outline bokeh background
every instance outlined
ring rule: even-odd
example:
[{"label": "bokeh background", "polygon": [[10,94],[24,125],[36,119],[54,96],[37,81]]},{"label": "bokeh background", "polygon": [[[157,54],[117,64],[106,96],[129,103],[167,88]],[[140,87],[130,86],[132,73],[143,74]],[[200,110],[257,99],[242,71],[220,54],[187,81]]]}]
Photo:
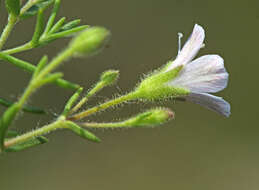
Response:
[{"label": "bokeh background", "polygon": [[[219,54],[224,57],[226,67],[230,74],[229,87],[222,92],[218,94],[230,102],[232,107],[232,115],[228,119],[194,104],[181,102],[140,103],[133,103],[91,118],[100,121],[110,121],[137,113],[153,106],[168,106],[176,112],[176,119],[169,123],[158,128],[150,129],[116,130],[94,131],[104,141],[98,145],[84,140],[67,131],[58,131],[48,135],[50,142],[44,145],[21,152],[2,155],[0,159],[0,190],[55,190],[86,189],[97,190],[142,189],[155,190],[159,189],[196,190],[227,190],[231,189],[240,190],[259,190],[259,148],[258,109],[258,77],[259,63],[258,59],[259,7],[259,1],[227,1],[223,0],[213,1],[198,0],[194,1],[182,0],[126,0],[122,1],[116,0],[103,1],[75,0],[71,1],[63,1],[59,16],[65,16],[70,20],[77,18],[82,18],[83,23],[104,26],[112,30],[112,38],[107,48],[97,56],[86,59],[73,59],[60,68],[65,74],[65,78],[89,88],[98,78],[100,73],[107,69],[119,69],[121,74],[120,79],[116,86],[104,90],[89,102],[89,107],[116,94],[126,92],[132,89],[143,74],[160,66],[177,54],[177,32],[184,32],[183,42],[187,39],[195,23],[201,24],[206,30],[206,47],[200,51],[199,55],[211,53]],[[28,74],[0,60],[0,96],[14,101],[23,91],[30,78]],[[31,104],[44,107],[52,113],[60,113],[65,102],[72,93],[68,90],[61,89],[55,86],[49,86],[42,89],[31,98]],[[47,54],[52,58],[67,44],[69,39],[57,41],[45,47],[18,54],[15,56],[36,63],[42,55]],[[30,39],[33,31],[34,18],[17,25],[8,42],[6,48],[21,44]],[[38,127],[53,119],[53,116],[43,116],[26,114],[15,122],[15,127],[22,131]],[[1,29],[6,21],[6,13],[1,5],[0,19]],[[0,113],[5,110],[1,106]]]}]

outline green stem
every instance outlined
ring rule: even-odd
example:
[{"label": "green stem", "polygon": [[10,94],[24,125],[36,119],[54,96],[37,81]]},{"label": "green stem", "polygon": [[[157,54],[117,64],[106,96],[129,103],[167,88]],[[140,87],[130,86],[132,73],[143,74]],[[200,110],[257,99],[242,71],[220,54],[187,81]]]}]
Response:
[{"label": "green stem", "polygon": [[48,35],[44,35],[44,34],[40,37],[39,42],[36,46],[32,44],[32,41],[30,41],[24,44],[14,48],[8,49],[1,52],[9,55],[26,51],[30,50],[38,46],[44,45],[44,44],[49,42],[50,41],[55,40],[59,38],[71,35],[77,32],[79,32],[89,27],[88,25],[82,25],[68,30],[59,32],[54,34]]},{"label": "green stem", "polygon": [[[40,40],[38,45],[43,45],[48,42],[65,36],[71,35],[77,32],[79,32],[89,27],[90,26],[84,25],[81,26],[79,26],[71,29],[46,36],[41,36]],[[36,46],[32,44],[31,41],[24,44],[14,48],[8,49],[1,52],[9,55],[26,51],[30,50]]]},{"label": "green stem", "polygon": [[40,87],[40,85],[39,85],[44,78],[45,77],[60,65],[60,64],[71,56],[73,52],[72,53],[69,49],[67,50],[66,50],[61,53],[56,57],[40,72],[37,77],[32,79],[29,85],[26,89],[21,98],[19,99],[18,104],[21,109],[22,107],[28,99],[32,93]]},{"label": "green stem", "polygon": [[64,51],[51,61],[48,66],[47,66],[34,78],[32,78],[28,86],[23,94],[17,103],[13,104],[9,109],[5,110],[7,111],[3,114],[7,116],[1,120],[2,125],[2,130],[0,131],[1,139],[1,145],[3,146],[5,135],[8,128],[11,124],[17,115],[18,113],[23,107],[26,102],[32,94],[34,92],[40,87],[45,84],[42,82],[48,74],[49,74],[56,68],[65,60],[69,58],[73,52],[72,53],[69,49]]},{"label": "green stem", "polygon": [[71,48],[69,48],[67,49],[62,52],[49,63],[41,72],[38,76],[37,78],[41,79],[45,77],[48,73],[50,73],[54,70],[62,63],[68,59],[73,55],[73,51],[71,51]]},{"label": "green stem", "polygon": [[[19,19],[18,17],[12,14],[10,14],[8,18],[8,22],[1,35],[0,40],[0,50],[1,50],[9,36],[13,28],[18,21]],[[20,16],[21,15],[27,11],[27,10],[40,1],[41,0],[29,0],[23,7],[20,12]]]},{"label": "green stem", "polygon": [[40,87],[39,85],[44,78],[46,76],[59,66],[60,64],[71,56],[73,52],[72,52],[68,49],[61,53],[56,57],[40,72],[36,78],[32,79],[29,85],[26,89],[24,93],[20,99],[18,103],[18,105],[22,107],[25,103],[26,101],[35,90]]},{"label": "green stem", "polygon": [[12,14],[10,14],[8,18],[8,22],[1,35],[0,40],[0,50],[1,50],[9,36],[13,28],[16,23],[17,19],[17,17]]},{"label": "green stem", "polygon": [[19,144],[23,142],[25,142],[31,139],[50,132],[55,130],[59,128],[64,128],[65,126],[65,121],[63,117],[60,117],[58,120],[48,125],[46,125],[40,128],[30,132],[26,133],[22,135],[6,141],[5,141],[4,145],[6,149],[7,148],[14,145]]},{"label": "green stem", "polygon": [[106,123],[96,123],[92,122],[94,123],[85,123],[79,124],[82,126],[92,128],[115,128],[130,127],[126,125],[128,124],[124,122]]},{"label": "green stem", "polygon": [[31,81],[29,85],[26,89],[22,96],[19,100],[17,104],[18,104],[20,108],[21,110],[23,106],[29,98],[32,93],[36,90],[34,81]]},{"label": "green stem", "polygon": [[69,113],[69,114],[73,114],[74,113],[82,107],[88,100],[88,99],[94,95],[99,91],[105,86],[103,82],[101,82],[103,81],[99,82],[84,96],[86,97],[84,97],[73,107]]},{"label": "green stem", "polygon": [[68,119],[73,121],[74,120],[79,120],[90,115],[102,110],[104,110],[108,108],[124,102],[129,101],[135,99],[136,99],[137,95],[136,93],[132,92],[127,94],[123,96],[121,96],[119,97],[104,103],[100,105],[94,107],[87,110],[74,115],[68,118]]}]

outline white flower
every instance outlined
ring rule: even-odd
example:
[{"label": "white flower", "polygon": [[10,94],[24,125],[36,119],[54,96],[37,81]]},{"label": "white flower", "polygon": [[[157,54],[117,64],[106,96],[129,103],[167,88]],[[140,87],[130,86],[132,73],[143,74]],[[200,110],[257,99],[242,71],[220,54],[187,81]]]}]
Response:
[{"label": "white flower", "polygon": [[205,33],[203,28],[196,24],[190,37],[171,65],[168,66],[165,71],[170,71],[179,66],[183,66],[182,70],[179,73],[174,79],[168,82],[168,85],[172,87],[178,87],[190,90],[190,94],[184,97],[186,100],[194,102],[219,113],[227,117],[230,115],[230,107],[229,103],[224,100],[220,97],[214,96],[208,93],[213,93],[218,92],[222,90],[227,86],[228,80],[228,74],[224,66],[224,60],[218,55],[206,55],[198,58],[192,61],[192,60],[203,46],[203,42],[205,37]]}]

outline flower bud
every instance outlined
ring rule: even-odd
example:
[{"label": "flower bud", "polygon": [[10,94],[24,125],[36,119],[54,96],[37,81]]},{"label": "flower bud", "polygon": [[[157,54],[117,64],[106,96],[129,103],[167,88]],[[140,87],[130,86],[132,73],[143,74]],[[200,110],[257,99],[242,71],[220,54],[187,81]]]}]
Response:
[{"label": "flower bud", "polygon": [[114,84],[117,80],[119,76],[119,71],[115,70],[108,70],[104,72],[103,72],[100,79],[104,84],[106,86]]},{"label": "flower bud", "polygon": [[96,53],[102,49],[106,43],[110,34],[110,32],[106,29],[102,27],[91,27],[87,29],[78,34],[71,42],[69,46],[69,48],[73,51],[74,55],[81,56],[87,56],[92,55]]},{"label": "flower bud", "polygon": [[160,125],[168,121],[169,120],[174,118],[174,112],[167,108],[156,108],[149,110],[134,117],[125,121],[124,122],[124,126],[143,127],[147,127]]},{"label": "flower bud", "polygon": [[96,128],[125,128],[150,127],[154,127],[162,124],[174,118],[174,112],[173,112],[167,108],[155,108],[139,114],[135,116],[130,118],[123,121],[106,123],[91,123],[85,122],[87,123],[81,123],[81,125],[85,127]]}]

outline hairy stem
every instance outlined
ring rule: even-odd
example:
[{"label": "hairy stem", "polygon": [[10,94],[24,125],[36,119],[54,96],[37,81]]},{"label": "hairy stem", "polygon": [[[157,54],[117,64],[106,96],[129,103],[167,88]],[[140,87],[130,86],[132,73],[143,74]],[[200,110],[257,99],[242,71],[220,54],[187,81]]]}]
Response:
[{"label": "hairy stem", "polygon": [[107,123],[99,123],[94,122],[90,123],[82,123],[81,126],[92,128],[119,128],[127,126],[127,123],[123,122]]},{"label": "hairy stem", "polygon": [[70,114],[72,114],[79,110],[88,100],[89,98],[95,94],[105,86],[103,82],[100,82],[96,84],[95,87],[90,90],[79,102],[80,103],[78,103],[73,107],[69,113]]},{"label": "hairy stem", "polygon": [[49,73],[56,69],[59,65],[65,61],[73,55],[73,51],[70,50],[72,49],[67,49],[62,52],[49,63],[41,72],[38,77],[40,79],[41,79],[47,75]]},{"label": "hairy stem", "polygon": [[61,53],[48,64],[37,76],[32,78],[28,86],[19,100],[14,105],[9,108],[8,108],[4,114],[7,115],[3,121],[1,119],[1,123],[3,123],[3,127],[0,134],[1,136],[1,144],[3,148],[4,143],[4,139],[8,128],[16,117],[19,112],[23,107],[32,94],[34,92],[40,87],[44,85],[45,83],[43,82],[46,76],[52,72],[55,69],[64,61],[69,58],[72,54],[71,50],[67,49],[69,50],[66,50]]},{"label": "hairy stem", "polygon": [[132,100],[136,98],[136,94],[132,92],[127,94],[123,96],[121,96],[119,97],[104,103],[94,107],[87,110],[74,115],[68,118],[70,120],[79,120],[92,114],[96,113],[96,112],[104,110],[108,108],[122,103],[128,101]]},{"label": "hairy stem", "polygon": [[38,85],[44,78],[46,76],[59,66],[59,65],[69,57],[71,56],[71,51],[69,50],[65,50],[52,60],[39,74],[36,78],[32,79],[22,96],[19,100],[18,103],[18,104],[22,109],[22,107],[34,91],[36,91],[40,86]]},{"label": "hairy stem", "polygon": [[5,141],[4,143],[4,147],[7,148],[11,146],[19,144],[27,141],[31,139],[39,136],[42,135],[46,134],[59,128],[64,128],[65,124],[65,121],[63,117],[60,117],[59,119],[52,123],[48,125],[46,125],[40,128],[30,132],[24,134],[9,140]]}]

